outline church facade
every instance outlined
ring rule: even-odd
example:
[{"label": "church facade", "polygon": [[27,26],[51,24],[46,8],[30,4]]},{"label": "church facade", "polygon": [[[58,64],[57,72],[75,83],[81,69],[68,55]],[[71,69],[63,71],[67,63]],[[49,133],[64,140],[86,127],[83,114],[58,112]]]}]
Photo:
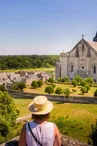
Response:
[{"label": "church facade", "polygon": [[72,78],[73,80],[74,76],[78,75],[82,77],[83,78],[85,78],[89,76],[92,77],[97,83],[97,32],[95,36],[93,39],[93,41],[89,42],[91,41],[86,41],[82,36],[82,38],[74,47],[70,52],[64,53],[65,52],[61,53],[60,54],[60,59],[56,61],[55,74],[55,78],[58,79],[60,77],[68,76],[71,80]]}]

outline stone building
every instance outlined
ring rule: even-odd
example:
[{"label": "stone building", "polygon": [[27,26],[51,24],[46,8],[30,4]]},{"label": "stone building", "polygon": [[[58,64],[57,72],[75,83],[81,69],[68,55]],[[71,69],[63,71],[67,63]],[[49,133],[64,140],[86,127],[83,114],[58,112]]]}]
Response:
[{"label": "stone building", "polygon": [[61,53],[60,54],[60,59],[56,61],[55,74],[57,80],[60,76],[61,77],[67,76],[71,78],[69,79],[74,79],[72,78],[76,75],[78,75],[84,78],[89,76],[94,78],[95,81],[97,81],[97,32],[95,36],[93,39],[93,41],[89,42],[91,41],[87,41],[83,38],[85,37],[83,35],[82,38],[74,47],[70,52],[64,53],[65,52]]}]

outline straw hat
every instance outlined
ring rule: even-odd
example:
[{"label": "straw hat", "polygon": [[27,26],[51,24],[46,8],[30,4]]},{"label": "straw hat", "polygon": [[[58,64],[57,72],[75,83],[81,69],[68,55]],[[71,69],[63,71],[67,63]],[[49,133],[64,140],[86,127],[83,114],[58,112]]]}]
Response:
[{"label": "straw hat", "polygon": [[49,113],[50,113],[53,108],[53,106],[52,102],[48,101],[47,97],[43,96],[36,96],[30,104],[29,103],[28,109],[34,114],[39,115],[43,115]]}]

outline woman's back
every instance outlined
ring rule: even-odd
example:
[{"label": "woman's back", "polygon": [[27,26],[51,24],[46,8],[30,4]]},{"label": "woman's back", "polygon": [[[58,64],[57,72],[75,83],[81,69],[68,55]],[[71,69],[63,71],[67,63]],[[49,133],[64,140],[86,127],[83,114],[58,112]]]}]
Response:
[{"label": "woman's back", "polygon": [[[54,131],[55,127],[54,123],[48,122],[42,123],[44,124],[39,124],[39,125],[34,122],[31,122],[29,123],[33,133],[37,140],[44,146],[53,146],[54,142]],[[26,124],[26,135],[27,145],[29,146],[33,146],[31,145],[35,146],[39,146],[39,145],[35,140],[32,135],[30,131],[29,132],[28,124]]]}]

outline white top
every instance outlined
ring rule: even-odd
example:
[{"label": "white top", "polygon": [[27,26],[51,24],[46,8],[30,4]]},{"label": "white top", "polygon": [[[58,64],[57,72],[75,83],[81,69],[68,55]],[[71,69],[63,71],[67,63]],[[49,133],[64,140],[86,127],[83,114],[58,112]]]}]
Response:
[{"label": "white top", "polygon": [[[51,122],[47,122],[43,124],[39,125],[34,122],[30,122],[30,126],[32,130],[33,133],[39,142],[44,146],[53,146],[54,142],[54,134],[55,124]],[[30,131],[29,132],[28,124],[26,124],[26,136],[27,146],[40,146],[35,140],[32,135]]]}]

